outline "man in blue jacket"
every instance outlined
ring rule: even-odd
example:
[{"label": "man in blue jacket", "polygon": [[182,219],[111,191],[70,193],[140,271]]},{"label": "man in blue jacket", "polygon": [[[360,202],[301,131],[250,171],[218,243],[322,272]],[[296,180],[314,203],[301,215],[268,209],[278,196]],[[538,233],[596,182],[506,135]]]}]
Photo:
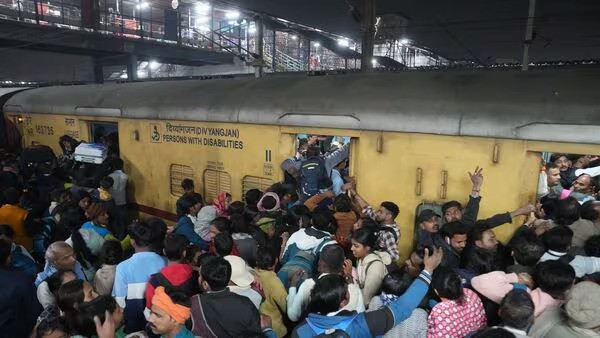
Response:
[{"label": "man in blue jacket", "polygon": [[437,247],[431,256],[426,248],[424,262],[425,268],[413,282],[405,293],[389,305],[375,311],[364,313],[357,313],[353,311],[340,311],[348,301],[347,285],[343,277],[338,275],[328,275],[318,280],[311,294],[311,301],[308,307],[309,314],[307,319],[293,330],[292,337],[312,337],[324,334],[343,333],[350,337],[362,337],[381,336],[410,316],[412,312],[420,303],[428,291],[432,273],[442,261],[443,253],[441,249]]}]

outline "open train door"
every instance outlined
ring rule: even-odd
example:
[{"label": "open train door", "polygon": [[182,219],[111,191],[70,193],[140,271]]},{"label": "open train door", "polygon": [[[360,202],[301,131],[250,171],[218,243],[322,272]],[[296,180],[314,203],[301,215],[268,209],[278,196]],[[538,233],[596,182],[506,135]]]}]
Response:
[{"label": "open train door", "polygon": [[28,88],[0,88],[0,148],[12,153],[19,153],[22,148],[21,138],[22,134],[18,127],[19,125],[18,117],[14,116],[12,121],[4,112],[4,105],[10,97],[19,92],[27,89]]}]

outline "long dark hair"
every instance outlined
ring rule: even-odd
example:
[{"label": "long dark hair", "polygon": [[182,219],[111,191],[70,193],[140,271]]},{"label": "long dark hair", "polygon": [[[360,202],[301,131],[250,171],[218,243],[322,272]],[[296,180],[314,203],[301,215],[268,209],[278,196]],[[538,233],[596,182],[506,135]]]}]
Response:
[{"label": "long dark hair", "polygon": [[59,224],[70,233],[74,251],[78,260],[85,269],[92,267],[96,260],[96,258],[88,247],[79,230],[85,221],[85,218],[81,210],[78,206],[73,205],[64,210],[64,211],[61,215]]}]

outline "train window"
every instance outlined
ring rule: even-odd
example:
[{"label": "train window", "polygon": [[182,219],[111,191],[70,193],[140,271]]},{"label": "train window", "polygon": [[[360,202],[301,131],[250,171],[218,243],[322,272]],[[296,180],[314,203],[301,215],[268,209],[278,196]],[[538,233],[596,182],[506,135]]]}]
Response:
[{"label": "train window", "polygon": [[[415,211],[414,233],[413,248],[416,248],[419,239],[418,235],[420,232],[420,225],[418,221],[418,217],[421,212],[428,209],[433,210],[435,214],[442,216],[442,207],[443,203],[440,203],[428,201],[422,201],[417,207]],[[439,225],[441,226],[444,220],[440,219]]]},{"label": "train window", "polygon": [[[600,156],[596,155],[595,155],[542,152],[541,155],[541,166],[537,194],[539,199],[551,193],[551,187],[559,185],[566,189],[570,189],[573,185],[578,175],[587,174],[595,178],[589,183],[593,183],[591,188],[596,191],[585,191],[589,187],[574,187],[574,191],[586,194],[590,194],[597,193],[597,187],[599,187],[600,169]],[[556,167],[549,170],[550,166]],[[596,188],[593,188],[594,184]],[[593,169],[598,168],[598,170]]]},{"label": "train window", "polygon": [[242,183],[242,199],[246,194],[246,192],[252,189],[257,189],[263,192],[267,190],[274,183],[271,179],[255,176],[248,175],[243,178]]},{"label": "train window", "polygon": [[193,179],[194,175],[192,167],[184,165],[178,164],[171,164],[169,169],[170,185],[170,193],[175,196],[180,197],[184,192],[182,186],[181,188],[181,183],[184,179],[188,178]]},{"label": "train window", "polygon": [[218,194],[218,193],[223,192],[231,193],[231,176],[227,172],[214,170],[210,169],[206,169],[203,176],[204,186],[204,198],[207,203],[211,203]]}]

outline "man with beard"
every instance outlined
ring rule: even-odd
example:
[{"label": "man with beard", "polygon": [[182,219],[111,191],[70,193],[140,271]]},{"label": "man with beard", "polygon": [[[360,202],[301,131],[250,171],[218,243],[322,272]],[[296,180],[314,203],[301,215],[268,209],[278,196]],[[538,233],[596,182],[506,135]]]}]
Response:
[{"label": "man with beard", "polygon": [[431,209],[425,209],[420,212],[417,218],[417,222],[420,228],[418,234],[417,248],[422,248],[426,246],[433,247],[437,247],[442,246],[442,242],[445,240],[439,231],[440,225],[440,221],[441,217]]},{"label": "man with beard", "polygon": [[186,294],[179,292],[166,293],[165,288],[161,286],[156,289],[152,298],[152,303],[149,320],[150,327],[153,333],[165,338],[190,338],[195,336],[185,327],[185,323],[190,316],[190,309],[189,298]]}]

